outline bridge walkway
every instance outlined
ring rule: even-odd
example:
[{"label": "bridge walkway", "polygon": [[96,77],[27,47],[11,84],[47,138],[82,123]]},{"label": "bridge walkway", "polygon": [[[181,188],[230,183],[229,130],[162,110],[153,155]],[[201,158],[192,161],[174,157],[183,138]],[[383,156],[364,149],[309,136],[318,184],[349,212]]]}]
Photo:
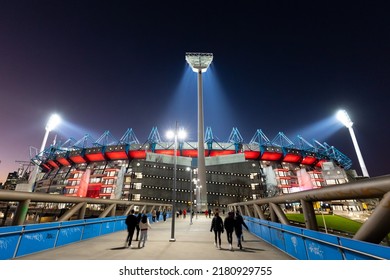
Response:
[{"label": "bridge walkway", "polygon": [[234,251],[230,251],[227,241],[226,232],[222,236],[222,249],[217,249],[214,245],[214,233],[210,233],[211,218],[207,218],[203,215],[192,218],[193,225],[190,225],[190,217],[175,219],[175,242],[170,242],[171,232],[171,218],[165,222],[161,221],[151,224],[152,229],[148,231],[148,240],[144,248],[137,248],[138,242],[133,241],[132,245],[136,248],[125,248],[125,240],[127,235],[127,231],[122,231],[109,234],[57,248],[24,256],[16,259],[19,260],[292,260],[292,257],[276,248],[259,238],[244,230],[244,236],[243,249],[239,250],[235,236],[233,236]]}]

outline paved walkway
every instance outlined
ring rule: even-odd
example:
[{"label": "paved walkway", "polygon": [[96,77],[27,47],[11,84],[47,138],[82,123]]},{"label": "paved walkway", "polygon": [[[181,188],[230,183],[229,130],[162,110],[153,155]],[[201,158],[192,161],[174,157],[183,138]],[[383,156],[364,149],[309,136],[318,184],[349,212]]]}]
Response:
[{"label": "paved walkway", "polygon": [[[210,232],[211,219],[205,217],[201,215],[197,218],[193,217],[193,224],[190,226],[190,219],[176,218],[175,229],[175,242],[169,242],[171,235],[171,220],[169,219],[165,222],[160,222],[152,224],[152,228],[148,233],[148,240],[144,248],[128,248],[124,247],[127,231],[122,231],[79,242],[43,252],[32,254],[17,259],[26,260],[291,260],[293,258],[244,230],[244,235],[243,250],[239,250],[236,246],[233,251],[228,250],[228,244],[225,232],[222,236],[222,249],[218,250],[214,245],[214,233]],[[233,238],[233,244],[237,246],[235,235]],[[132,245],[139,245],[134,240]]]}]

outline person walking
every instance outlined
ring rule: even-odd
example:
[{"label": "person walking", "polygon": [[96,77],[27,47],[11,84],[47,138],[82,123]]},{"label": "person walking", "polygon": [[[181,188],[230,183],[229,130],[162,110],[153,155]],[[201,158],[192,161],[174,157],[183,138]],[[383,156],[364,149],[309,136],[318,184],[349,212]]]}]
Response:
[{"label": "person walking", "polygon": [[234,212],[228,212],[228,214],[224,221],[224,227],[226,231],[227,236],[227,240],[229,244],[229,248],[232,252],[233,250],[233,235],[235,223],[234,216]]},{"label": "person walking", "polygon": [[152,213],[152,221],[155,222],[156,222],[156,210],[153,210]]},{"label": "person walking", "polygon": [[185,208],[182,212],[183,216],[183,219],[185,219],[187,214],[187,210]]},{"label": "person walking", "polygon": [[164,209],[162,214],[163,218],[163,221],[166,222],[167,214],[166,210]]},{"label": "person walking", "polygon": [[144,214],[141,219],[140,225],[139,223],[141,233],[140,238],[138,244],[138,248],[141,248],[141,241],[142,243],[142,247],[144,247],[148,236],[148,229],[151,229],[151,226],[148,217]]},{"label": "person walking", "polygon": [[156,221],[158,222],[160,218],[160,214],[161,214],[160,210],[157,210],[156,213]]},{"label": "person walking", "polygon": [[141,220],[142,216],[141,212],[139,212],[137,216],[136,232],[136,241],[138,241],[140,232],[140,229],[139,224]]},{"label": "person walking", "polygon": [[210,231],[210,232],[214,231],[215,239],[214,245],[219,249],[221,249],[221,233],[225,232],[224,231],[224,227],[222,218],[220,217],[218,212],[216,212],[212,220]]},{"label": "person walking", "polygon": [[131,243],[133,238],[134,232],[136,228],[137,222],[137,218],[134,214],[134,210],[133,208],[130,212],[130,214],[126,217],[125,224],[127,225],[127,229],[128,233],[126,240],[125,247],[131,247]]},{"label": "person walking", "polygon": [[235,220],[234,226],[235,232],[237,239],[238,243],[238,247],[242,250],[242,245],[241,241],[243,232],[242,231],[242,226],[244,226],[249,232],[249,229],[247,225],[245,223],[243,218],[237,210],[234,220]]}]

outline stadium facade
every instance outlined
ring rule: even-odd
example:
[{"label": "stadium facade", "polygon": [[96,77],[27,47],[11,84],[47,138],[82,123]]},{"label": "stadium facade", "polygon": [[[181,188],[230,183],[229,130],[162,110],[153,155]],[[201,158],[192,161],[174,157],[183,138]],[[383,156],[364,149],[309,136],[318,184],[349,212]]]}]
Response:
[{"label": "stadium facade", "polygon": [[[65,143],[58,143],[47,148],[40,154],[33,158],[32,162],[40,167],[40,172],[33,191],[74,196],[148,202],[172,203],[174,180],[174,176],[176,172],[176,209],[188,208],[191,204],[196,205],[202,210],[216,207],[225,208],[229,203],[233,203],[316,188],[328,187],[348,182],[351,178],[348,171],[352,165],[351,160],[334,147],[314,140],[309,142],[299,135],[294,143],[280,131],[272,141],[259,129],[248,144],[244,142],[237,128],[233,128],[228,141],[221,143],[215,140],[211,128],[207,127],[205,135],[206,188],[197,187],[197,158],[198,154],[197,143],[193,142],[179,141],[175,150],[175,143],[162,141],[155,126],[144,143],[139,142],[132,129],[128,129],[118,141],[107,131],[95,141],[88,134],[78,141],[70,137]],[[174,150],[177,154],[175,159]]]}]

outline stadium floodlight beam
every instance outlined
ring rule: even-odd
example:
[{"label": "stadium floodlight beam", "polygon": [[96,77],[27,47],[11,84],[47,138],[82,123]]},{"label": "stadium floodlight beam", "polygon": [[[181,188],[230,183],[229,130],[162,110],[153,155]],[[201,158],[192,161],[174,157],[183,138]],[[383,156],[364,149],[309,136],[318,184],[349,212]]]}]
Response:
[{"label": "stadium floodlight beam", "polygon": [[191,67],[194,72],[198,73],[198,173],[199,185],[203,187],[201,196],[202,198],[202,202],[207,206],[207,197],[206,174],[205,162],[204,141],[204,125],[203,102],[203,92],[202,73],[206,72],[211,63],[213,59],[213,53],[201,53],[187,52],[185,57],[187,62]]},{"label": "stadium floodlight beam", "polygon": [[[40,156],[43,152],[45,148],[49,133],[53,130],[60,124],[61,120],[60,116],[57,114],[52,114],[49,119],[46,125],[45,130],[45,134],[39,152]],[[33,191],[33,187],[35,183],[39,170],[39,165],[37,164],[32,172],[32,174],[29,180],[29,187],[28,191],[32,192]]]},{"label": "stadium floodlight beam", "polygon": [[365,177],[369,177],[369,175],[364,161],[357,141],[353,128],[352,129],[353,124],[346,110],[339,110],[336,115],[337,119],[345,126],[348,128],[351,136],[352,140],[357,156],[362,172],[363,176]]}]

